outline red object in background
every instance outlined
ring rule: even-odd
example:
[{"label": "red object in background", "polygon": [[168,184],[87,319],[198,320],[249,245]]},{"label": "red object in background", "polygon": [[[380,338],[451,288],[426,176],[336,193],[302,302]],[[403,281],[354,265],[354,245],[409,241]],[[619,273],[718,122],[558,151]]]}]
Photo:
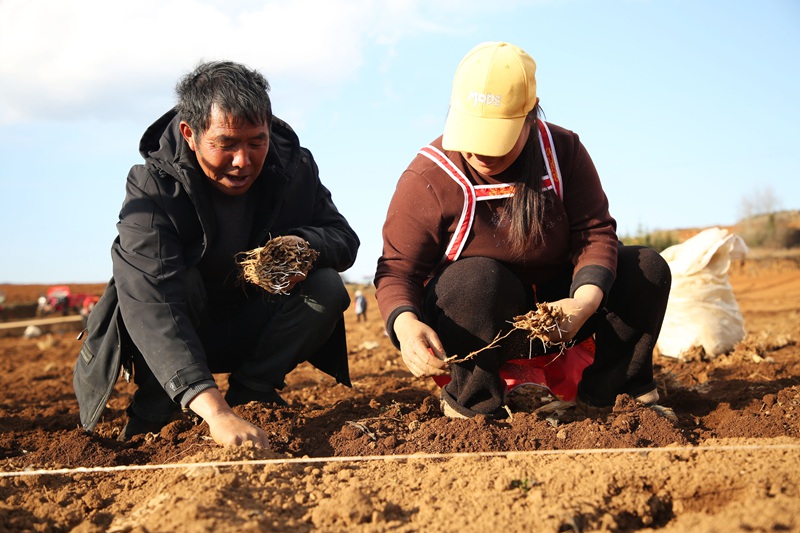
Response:
[{"label": "red object in background", "polygon": [[96,303],[99,297],[88,294],[72,292],[69,286],[66,285],[50,286],[46,292],[47,306],[48,304],[47,312],[52,313],[57,312],[65,314],[71,311],[80,310],[88,305],[89,301],[92,300]]},{"label": "red object in background", "polygon": [[[571,401],[575,399],[577,392],[577,387],[583,371],[594,360],[595,348],[594,338],[590,337],[581,343],[574,346],[561,353],[539,356],[528,359],[516,359],[508,361],[501,367],[499,372],[507,387],[507,392],[521,385],[532,384],[544,387],[548,389],[562,401]],[[450,376],[433,376],[434,380],[441,388],[451,380]]]}]

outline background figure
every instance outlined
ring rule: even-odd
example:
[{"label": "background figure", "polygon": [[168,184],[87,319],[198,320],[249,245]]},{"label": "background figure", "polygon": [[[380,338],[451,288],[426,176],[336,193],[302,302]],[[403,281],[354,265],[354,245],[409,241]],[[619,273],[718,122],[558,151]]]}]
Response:
[{"label": "background figure", "polygon": [[88,324],[88,319],[98,299],[93,296],[86,296],[83,300],[81,305],[80,314],[82,318],[83,328],[86,328]]},{"label": "background figure", "polygon": [[[76,363],[74,382],[84,429],[92,431],[104,408],[121,366],[131,369],[137,386],[120,439],[159,430],[187,407],[208,423],[211,436],[218,444],[268,446],[266,432],[238,416],[231,408],[252,401],[287,406],[277,391],[285,386],[284,376],[305,360],[345,384],[350,385],[343,314],[351,302],[339,273],[353,265],[360,242],[320,181],[316,162],[289,125],[273,116],[267,79],[238,62],[203,62],[176,84],[177,106],[155,121],[145,132],[138,148],[145,162],[130,169],[112,250],[113,278],[88,318],[88,334]],[[260,247],[279,235],[286,244],[311,248],[319,254],[307,274],[294,274],[281,294],[269,294],[253,284],[239,284],[237,254]],[[227,392],[223,398],[213,373],[229,373]]]},{"label": "background figure", "polygon": [[64,317],[68,315],[70,311],[70,304],[68,295],[61,295],[58,299],[57,307],[61,310],[61,313]]},{"label": "background figure", "polygon": [[355,293],[355,311],[357,319],[357,322],[367,322],[367,302],[361,290],[357,290]]},{"label": "background figure", "polygon": [[38,317],[42,317],[46,315],[48,311],[48,301],[46,296],[42,293],[37,300],[37,304],[36,315]]}]

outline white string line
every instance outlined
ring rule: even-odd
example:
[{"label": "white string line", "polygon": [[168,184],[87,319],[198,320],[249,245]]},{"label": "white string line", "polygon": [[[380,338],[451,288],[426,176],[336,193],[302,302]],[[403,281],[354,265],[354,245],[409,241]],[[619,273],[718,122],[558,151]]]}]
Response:
[{"label": "white string line", "polygon": [[580,449],[568,450],[511,451],[434,454],[381,455],[367,456],[299,458],[183,463],[174,463],[150,465],[128,465],[105,467],[85,467],[54,469],[29,470],[8,472],[0,472],[0,478],[46,475],[68,475],[92,473],[108,473],[141,470],[155,470],[185,468],[214,468],[234,466],[257,465],[306,464],[344,462],[428,460],[433,459],[516,457],[555,455],[611,454],[639,454],[714,451],[749,451],[800,450],[800,444],[779,444],[777,445],[733,445],[686,447],[634,448]]}]

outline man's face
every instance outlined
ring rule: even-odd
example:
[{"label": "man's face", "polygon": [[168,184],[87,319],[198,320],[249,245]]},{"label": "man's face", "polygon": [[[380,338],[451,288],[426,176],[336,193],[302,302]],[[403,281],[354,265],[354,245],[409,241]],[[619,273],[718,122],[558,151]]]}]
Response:
[{"label": "man's face", "polygon": [[236,120],[224,113],[214,106],[210,114],[208,129],[203,133],[194,132],[187,123],[181,122],[180,129],[191,150],[195,152],[200,167],[216,189],[230,196],[237,196],[246,193],[259,176],[265,161],[269,146],[269,128],[267,124],[257,125],[244,121],[238,124]]}]

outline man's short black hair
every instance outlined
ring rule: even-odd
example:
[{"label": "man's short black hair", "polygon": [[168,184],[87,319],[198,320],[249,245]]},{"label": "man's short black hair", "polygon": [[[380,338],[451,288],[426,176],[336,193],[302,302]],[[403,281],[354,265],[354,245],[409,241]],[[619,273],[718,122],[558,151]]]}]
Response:
[{"label": "man's short black hair", "polygon": [[270,89],[269,83],[262,74],[241,64],[229,61],[214,61],[200,63],[194,70],[180,79],[175,89],[178,98],[177,111],[182,120],[186,121],[191,129],[199,135],[207,130],[212,107],[216,105],[221,111],[237,120],[246,121],[256,125],[266,124],[271,126],[272,116],[271,102],[268,93]]}]

